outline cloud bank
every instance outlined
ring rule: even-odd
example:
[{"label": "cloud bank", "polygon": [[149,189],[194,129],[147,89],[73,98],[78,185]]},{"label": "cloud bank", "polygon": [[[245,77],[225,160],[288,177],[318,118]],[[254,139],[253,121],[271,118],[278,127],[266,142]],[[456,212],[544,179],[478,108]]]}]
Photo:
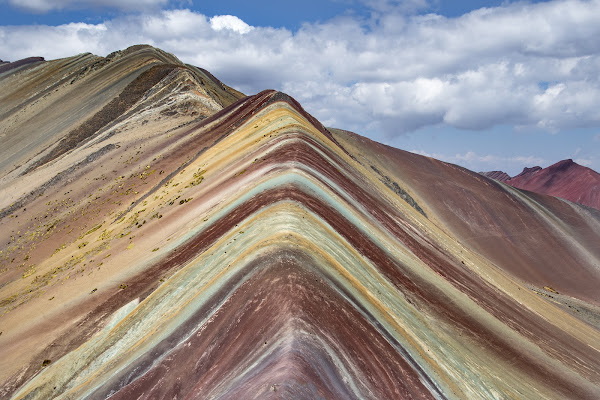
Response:
[{"label": "cloud bank", "polygon": [[[516,176],[517,171],[514,170],[516,165],[521,166],[546,166],[552,161],[536,156],[500,156],[492,154],[488,154],[482,155],[472,151],[468,151],[464,153],[447,154],[441,153],[430,153],[423,150],[412,149],[410,152],[452,163],[461,165],[473,170],[480,172],[485,172],[493,170],[502,170]],[[583,165],[590,162],[589,160],[579,160],[584,162],[575,161]]]},{"label": "cloud bank", "polygon": [[[515,3],[500,7],[479,9],[454,19],[436,15],[410,15],[403,11],[408,3],[417,8],[422,1],[402,2],[403,7],[394,7],[395,1],[371,1],[379,8],[369,17],[346,16],[320,23],[304,24],[296,33],[282,28],[253,27],[234,16],[207,16],[188,10],[173,10],[119,17],[100,24],[75,23],[59,26],[0,26],[0,58],[12,60],[37,55],[52,59],[89,51],[101,56],[136,43],[148,43],[173,53],[186,62],[206,68],[225,82],[249,94],[268,88],[283,90],[296,98],[327,125],[342,127],[375,137],[392,136],[443,123],[460,129],[483,130],[501,124],[527,129],[533,128],[551,131],[600,126],[600,0],[562,0],[535,4]],[[41,0],[29,0],[27,4],[49,4]],[[93,3],[108,3],[114,0],[89,1]],[[162,0],[146,0],[157,4]]]}]

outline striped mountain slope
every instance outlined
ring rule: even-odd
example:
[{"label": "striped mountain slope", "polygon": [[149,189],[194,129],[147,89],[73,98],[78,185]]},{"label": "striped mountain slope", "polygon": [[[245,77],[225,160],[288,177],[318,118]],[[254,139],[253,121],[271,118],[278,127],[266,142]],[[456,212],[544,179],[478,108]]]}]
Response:
[{"label": "striped mountain slope", "polygon": [[0,75],[2,155],[0,185],[0,397],[17,399],[246,398],[435,398],[439,399],[494,398],[594,399],[600,394],[600,246],[600,212],[545,196],[514,189],[457,166],[388,147],[347,131],[326,128],[288,95],[269,90],[247,97],[224,85],[206,71],[180,63],[176,58],[152,47],[136,47],[106,58],[88,55],[39,63],[26,69]]}]

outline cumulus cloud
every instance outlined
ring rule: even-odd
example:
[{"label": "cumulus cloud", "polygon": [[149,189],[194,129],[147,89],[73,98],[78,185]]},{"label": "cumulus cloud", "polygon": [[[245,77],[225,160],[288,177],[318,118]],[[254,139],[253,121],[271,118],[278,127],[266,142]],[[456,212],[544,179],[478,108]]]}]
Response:
[{"label": "cumulus cloud", "polygon": [[13,6],[30,12],[41,13],[45,13],[53,10],[90,8],[99,7],[97,8],[105,7],[126,10],[144,10],[150,8],[158,8],[167,4],[169,0],[82,0],[8,0],[8,3]]},{"label": "cumulus cloud", "polygon": [[[483,130],[501,124],[527,129],[542,129],[553,132],[567,129],[593,127],[600,125],[600,40],[600,0],[558,0],[536,4],[520,3],[476,10],[454,19],[433,14],[417,15],[404,12],[380,12],[371,17],[343,16],[321,23],[305,24],[295,32],[282,28],[253,27],[235,16],[207,16],[187,10],[173,10],[147,14],[123,16],[96,25],[72,24],[55,27],[43,26],[20,26],[0,27],[0,59],[14,59],[35,55],[53,58],[88,51],[101,55],[138,43],[149,43],[175,54],[182,60],[208,69],[225,82],[249,94],[268,88],[283,90],[296,98],[313,114],[327,124],[353,130],[379,139],[413,131],[423,127],[442,124],[462,129]],[[425,7],[427,2],[394,0],[376,1],[364,0],[375,10],[401,10],[408,6]]]},{"label": "cumulus cloud", "polygon": [[509,156],[503,156],[492,154],[478,154],[473,151],[468,151],[464,153],[449,154],[439,153],[431,153],[421,150],[411,150],[411,152],[433,158],[451,163],[458,164],[474,170],[482,170],[487,171],[491,170],[502,169],[506,172],[510,173],[526,167],[539,166],[548,164],[548,160],[540,157],[531,155]]},{"label": "cumulus cloud", "polygon": [[210,24],[213,29],[217,31],[221,30],[226,29],[233,31],[237,33],[243,34],[247,33],[253,29],[252,27],[239,18],[235,16],[229,15],[221,15],[210,18]]}]

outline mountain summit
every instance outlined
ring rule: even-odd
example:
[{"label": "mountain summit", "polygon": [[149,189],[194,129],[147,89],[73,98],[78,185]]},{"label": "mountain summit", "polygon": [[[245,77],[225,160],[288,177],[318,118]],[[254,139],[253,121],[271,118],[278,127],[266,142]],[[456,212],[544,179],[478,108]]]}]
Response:
[{"label": "mountain summit", "polygon": [[600,212],[548,196],[517,190],[455,165],[385,146],[353,133],[325,127],[285,93],[269,90],[245,97],[204,70],[180,62],[174,56],[149,46],[137,46],[105,57],[83,54],[65,59],[32,63],[0,73],[0,224],[0,397],[17,399],[82,398],[335,398],[340,399],[597,398],[600,381],[599,314]]},{"label": "mountain summit", "polygon": [[517,188],[523,189],[538,193],[550,195],[595,208],[600,210],[600,174],[589,168],[579,165],[571,159],[567,159],[558,162],[546,168],[538,166],[526,168],[519,174],[511,178],[506,174],[500,171],[496,171],[481,173],[486,176],[505,183]]}]

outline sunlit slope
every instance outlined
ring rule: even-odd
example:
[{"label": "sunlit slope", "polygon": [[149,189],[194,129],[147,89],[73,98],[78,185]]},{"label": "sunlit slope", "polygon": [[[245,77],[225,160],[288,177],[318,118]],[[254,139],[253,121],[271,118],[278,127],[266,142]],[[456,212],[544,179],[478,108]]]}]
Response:
[{"label": "sunlit slope", "polygon": [[462,246],[474,250],[506,272],[538,288],[549,287],[560,293],[581,299],[596,306],[600,305],[600,247],[598,243],[600,212],[552,197],[516,189],[457,166],[382,145],[349,132],[333,130],[336,138],[353,151],[360,151],[359,161],[363,164],[379,170],[380,180],[395,180],[401,185],[405,185],[426,202],[429,216]]},{"label": "sunlit slope", "polygon": [[[0,136],[2,143],[0,150],[0,170],[3,175],[15,170],[23,170],[25,162],[30,167],[60,146],[65,147],[65,138],[71,138],[70,146],[63,150],[69,150],[80,142],[117,123],[133,105],[138,105],[142,95],[170,73],[171,80],[178,80],[180,90],[187,89],[189,112],[206,115],[231,103],[241,97],[239,93],[225,86],[209,74],[191,66],[186,66],[172,55],[150,46],[134,46],[129,49],[113,53],[104,58],[87,53],[68,58],[38,63],[24,70],[10,70],[0,74]],[[155,92],[162,90],[168,96],[175,95],[173,82],[164,81],[163,85],[172,84],[167,88],[154,87]],[[73,138],[73,132],[87,123],[87,135]],[[120,100],[107,107],[115,97]],[[92,118],[100,111],[103,117]],[[148,73],[154,68],[155,73]],[[186,82],[190,87],[184,88]]]},{"label": "sunlit slope", "polygon": [[[600,216],[576,206],[520,192],[451,165],[391,149],[343,131],[327,130],[289,97],[272,90],[244,98],[204,118],[187,117],[185,112],[169,115],[159,101],[137,109],[111,128],[19,177],[6,175],[5,182],[30,184],[14,195],[20,207],[6,205],[3,213],[0,338],[0,378],[3,396],[25,398],[229,398],[596,398],[599,392],[600,334],[596,325],[598,295],[589,288],[598,283]],[[563,261],[566,285],[535,255]],[[170,109],[180,109],[186,97],[161,79],[156,88],[169,87]],[[541,250],[525,239],[515,240],[517,232],[525,237],[529,229],[551,244]],[[35,193],[41,174],[62,174],[50,188]],[[478,231],[487,226],[499,248]]]}]

